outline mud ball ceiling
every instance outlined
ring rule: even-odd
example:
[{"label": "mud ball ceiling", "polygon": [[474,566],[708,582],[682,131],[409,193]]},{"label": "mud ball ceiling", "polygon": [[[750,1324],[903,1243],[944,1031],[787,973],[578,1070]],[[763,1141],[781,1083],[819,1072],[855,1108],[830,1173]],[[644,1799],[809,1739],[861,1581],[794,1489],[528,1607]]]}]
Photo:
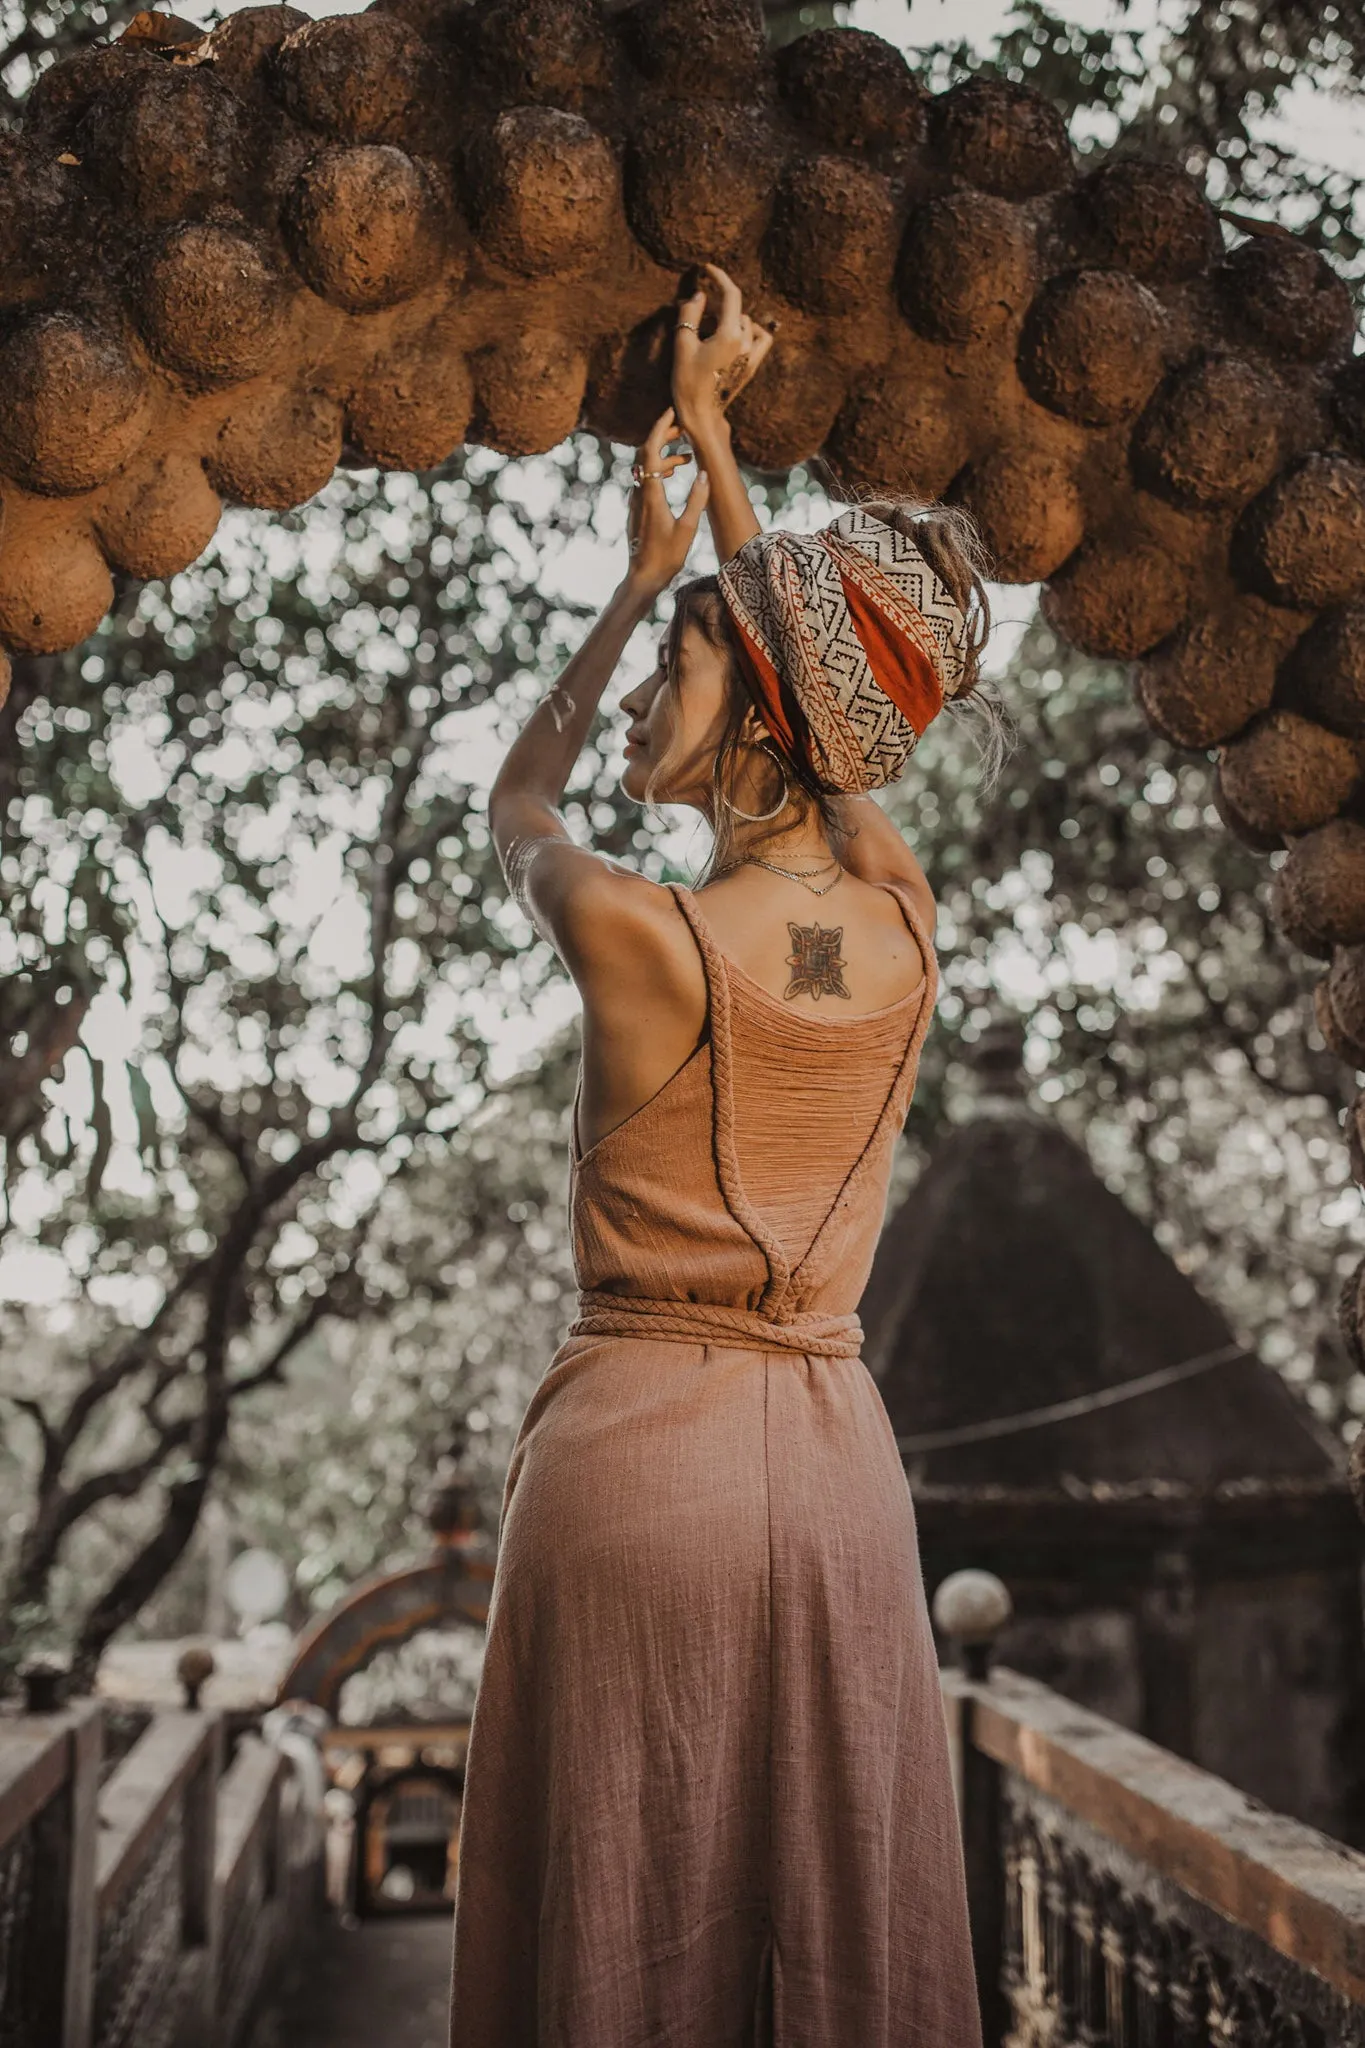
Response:
[{"label": "mud ball ceiling", "polygon": [[[313,21],[286,5],[242,10],[197,42],[126,37],[58,64],[34,88],[23,134],[0,140],[0,642],[14,652],[66,649],[92,631],[111,602],[111,572],[163,578],[201,553],[226,502],[283,509],[316,493],[339,463],[425,469],[468,440],[521,456],[547,449],[580,424],[634,442],[664,402],[672,299],[682,267],[710,257],[733,270],[760,316],[781,318],[780,347],[733,409],[739,453],[773,472],[820,453],[847,485],[905,488],[962,499],[979,518],[1004,580],[1044,581],[1046,615],[1080,649],[1132,660],[1145,715],[1175,742],[1220,750],[1220,802],[1229,826],[1259,848],[1289,847],[1272,893],[1285,935],[1332,964],[1316,998],[1321,1029],[1344,1058],[1365,1066],[1365,376],[1348,289],[1315,252],[1288,237],[1228,235],[1197,186],[1173,167],[1132,159],[1078,177],[1061,117],[1028,89],[980,79],[933,98],[888,44],[857,30],[817,30],[774,54],[752,0],[644,0],[608,11],[588,0],[379,0],[367,13]],[[1357,1347],[1355,1287],[1345,1317]]]}]

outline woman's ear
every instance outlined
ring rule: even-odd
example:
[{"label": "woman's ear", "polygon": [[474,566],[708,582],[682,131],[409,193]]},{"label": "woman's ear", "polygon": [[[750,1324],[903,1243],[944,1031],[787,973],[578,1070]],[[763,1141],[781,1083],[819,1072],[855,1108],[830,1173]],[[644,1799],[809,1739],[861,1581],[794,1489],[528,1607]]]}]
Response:
[{"label": "woman's ear", "polygon": [[751,706],[746,710],[738,732],[738,737],[741,743],[751,746],[760,745],[768,736],[767,729],[755,709]]}]

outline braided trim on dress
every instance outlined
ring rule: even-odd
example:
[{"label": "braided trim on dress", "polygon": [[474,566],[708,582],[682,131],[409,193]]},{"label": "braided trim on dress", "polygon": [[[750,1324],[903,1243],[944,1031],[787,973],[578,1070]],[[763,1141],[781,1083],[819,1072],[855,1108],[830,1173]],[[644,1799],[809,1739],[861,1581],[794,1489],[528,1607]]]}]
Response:
[{"label": "braided trim on dress", "polygon": [[721,1193],[732,1216],[748,1234],[767,1262],[769,1277],[759,1303],[758,1313],[769,1312],[786,1292],[792,1276],[784,1252],[744,1192],[739,1166],[734,1112],[730,990],[724,962],[690,890],[678,882],[669,885],[695,939],[705,967],[711,1016],[713,1132],[713,1151]]},{"label": "braided trim on dress", "polygon": [[898,883],[875,884],[892,892],[923,955],[926,978],[922,1000],[914,1025],[877,1120],[858,1159],[854,1163],[806,1253],[789,1275],[788,1289],[810,1281],[815,1262],[840,1213],[846,1209],[871,1167],[875,1153],[893,1117],[903,1122],[909,1103],[905,1093],[907,1075],[913,1075],[937,1000],[939,973],[936,952],[907,889]]}]

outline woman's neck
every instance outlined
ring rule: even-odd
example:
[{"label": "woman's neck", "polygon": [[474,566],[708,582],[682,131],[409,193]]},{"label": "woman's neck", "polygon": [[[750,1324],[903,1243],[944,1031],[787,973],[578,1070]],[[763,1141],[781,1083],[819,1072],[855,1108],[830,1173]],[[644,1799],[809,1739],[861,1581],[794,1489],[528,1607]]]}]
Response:
[{"label": "woman's neck", "polygon": [[736,823],[726,855],[726,865],[737,864],[759,859],[804,867],[836,861],[837,855],[817,815],[810,815],[785,829],[776,832],[772,826]]}]

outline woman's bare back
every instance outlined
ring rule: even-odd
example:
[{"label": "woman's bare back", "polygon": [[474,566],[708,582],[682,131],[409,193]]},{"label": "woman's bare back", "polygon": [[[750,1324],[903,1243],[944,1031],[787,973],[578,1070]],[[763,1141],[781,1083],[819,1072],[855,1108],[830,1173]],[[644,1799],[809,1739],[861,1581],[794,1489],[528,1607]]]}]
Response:
[{"label": "woman's bare back", "polygon": [[[703,914],[726,961],[783,1006],[831,1025],[888,1008],[914,995],[923,985],[927,966],[892,891],[845,871],[833,889],[823,896],[765,869],[745,867],[710,884],[698,895]],[[592,973],[580,981],[584,997],[583,1076],[577,1139],[586,1150],[650,1100],[693,1053],[706,1032],[707,986],[693,938],[667,887],[616,875],[614,890],[604,891]]]}]

